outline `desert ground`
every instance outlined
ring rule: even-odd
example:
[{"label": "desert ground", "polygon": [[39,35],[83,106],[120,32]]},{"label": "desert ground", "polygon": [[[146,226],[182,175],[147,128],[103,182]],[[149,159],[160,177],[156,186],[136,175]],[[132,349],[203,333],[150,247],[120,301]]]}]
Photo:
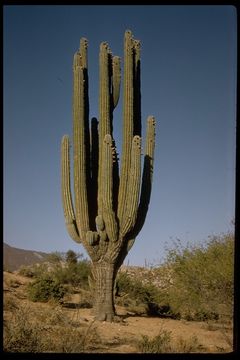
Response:
[{"label": "desert ground", "polygon": [[[26,288],[31,279],[20,275],[15,272],[4,272],[4,337],[5,351],[12,351],[8,341],[13,341],[14,336],[21,342],[25,341],[26,349],[30,338],[19,333],[19,323],[27,334],[28,329],[31,329],[31,340],[33,336],[42,341],[42,352],[80,352],[103,353],[136,353],[143,352],[138,344],[147,338],[149,341],[159,335],[164,337],[167,333],[171,338],[171,349],[165,352],[192,352],[215,353],[232,352],[232,324],[222,324],[214,321],[202,322],[179,320],[158,317],[138,316],[122,306],[115,306],[120,321],[112,323],[95,321],[91,308],[85,308],[79,307],[83,293],[69,295],[65,303],[59,304],[52,302],[44,303],[28,301],[26,294]],[[11,330],[11,340],[8,331],[9,326]],[[35,346],[33,351],[40,352]],[[48,344],[50,337],[52,346]],[[81,347],[77,339],[81,339]],[[154,352],[150,346],[150,352]],[[44,346],[44,341],[48,343]]]}]

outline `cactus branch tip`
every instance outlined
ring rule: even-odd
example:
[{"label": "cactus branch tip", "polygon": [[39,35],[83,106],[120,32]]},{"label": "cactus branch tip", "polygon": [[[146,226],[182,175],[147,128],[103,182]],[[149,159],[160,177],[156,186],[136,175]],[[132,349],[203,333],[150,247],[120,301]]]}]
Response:
[{"label": "cactus branch tip", "polygon": [[156,122],[155,120],[155,117],[151,115],[149,116],[148,116],[147,120],[149,123],[153,123],[154,126]]},{"label": "cactus branch tip", "polygon": [[139,48],[140,50],[141,44],[140,40],[134,40],[134,42],[135,48]]},{"label": "cactus branch tip", "polygon": [[140,145],[141,143],[141,137],[139,135],[135,135],[133,138],[133,143],[137,145]]},{"label": "cactus branch tip", "polygon": [[109,46],[107,42],[105,41],[100,44],[100,49],[104,49],[109,50]]},{"label": "cactus branch tip", "polygon": [[68,135],[64,135],[62,138],[61,144],[62,148],[66,147],[64,148],[69,147],[69,148],[71,147],[70,140],[69,136]]},{"label": "cactus branch tip", "polygon": [[114,66],[116,63],[118,65],[119,64],[121,60],[120,56],[113,56],[113,62]]},{"label": "cactus branch tip", "polygon": [[128,29],[125,31],[125,36],[130,36],[131,38],[132,34],[132,31]]},{"label": "cactus branch tip", "polygon": [[84,37],[83,36],[80,40],[80,45],[83,45],[86,49],[88,45],[88,40]]},{"label": "cactus branch tip", "polygon": [[69,137],[66,133],[65,135],[63,135],[62,139],[62,143],[67,142],[69,141]]},{"label": "cactus branch tip", "polygon": [[106,134],[104,138],[104,142],[107,144],[112,144],[112,138],[110,134]]}]

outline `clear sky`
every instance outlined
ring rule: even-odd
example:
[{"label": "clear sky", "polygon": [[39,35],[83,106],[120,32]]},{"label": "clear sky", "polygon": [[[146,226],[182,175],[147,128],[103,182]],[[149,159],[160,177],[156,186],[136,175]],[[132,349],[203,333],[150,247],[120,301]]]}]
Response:
[{"label": "clear sky", "polygon": [[[228,231],[234,218],[235,200],[235,143],[236,109],[237,29],[236,9],[231,6],[145,6],[136,5],[44,6],[4,6],[4,9],[4,216],[4,241],[11,246],[48,252],[72,250],[86,254],[83,247],[77,244],[69,237],[65,228],[61,199],[60,178],[60,149],[61,139],[64,134],[72,135],[72,63],[74,52],[78,49],[80,37],[87,37],[89,45],[90,116],[98,116],[98,60],[99,46],[102,41],[108,42],[114,54],[123,58],[123,38],[125,30],[130,29],[136,39],[140,39],[142,44],[141,63],[142,123],[144,130],[147,116],[154,115],[157,121],[156,132],[155,163],[152,195],[146,222],[133,247],[125,260],[125,264],[140,265],[158,262],[165,254],[165,247],[171,247],[173,239],[180,238],[183,243],[200,243],[210,235]],[[114,117],[114,133],[119,153],[121,150],[122,96]]]}]

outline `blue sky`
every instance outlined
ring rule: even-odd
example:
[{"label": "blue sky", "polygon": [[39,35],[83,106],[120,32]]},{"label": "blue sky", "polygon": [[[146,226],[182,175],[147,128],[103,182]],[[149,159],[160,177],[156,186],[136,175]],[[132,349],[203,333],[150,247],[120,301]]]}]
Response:
[{"label": "blue sky", "polygon": [[[235,201],[235,144],[236,110],[237,31],[236,9],[231,6],[153,6],[127,5],[113,6],[108,5],[72,6],[26,6],[4,6],[4,9],[4,223],[4,241],[12,246],[48,252],[72,250],[86,254],[83,247],[70,239],[65,228],[61,201],[60,178],[60,149],[61,139],[64,134],[72,135],[72,66],[73,54],[78,49],[80,37],[87,37],[89,45],[90,116],[98,116],[98,60],[99,46],[102,41],[108,42],[114,54],[123,58],[123,37],[126,29],[131,29],[136,39],[140,39],[142,45],[141,62],[142,125],[144,129],[147,116],[154,115],[157,121],[156,134],[155,163],[152,195],[146,222],[133,247],[125,260],[125,264],[140,265],[159,262],[164,256],[166,247],[171,247],[173,239],[180,238],[183,243],[200,243],[210,235],[228,231],[234,217]],[[121,149],[122,96],[114,116],[114,133],[119,153]]]}]

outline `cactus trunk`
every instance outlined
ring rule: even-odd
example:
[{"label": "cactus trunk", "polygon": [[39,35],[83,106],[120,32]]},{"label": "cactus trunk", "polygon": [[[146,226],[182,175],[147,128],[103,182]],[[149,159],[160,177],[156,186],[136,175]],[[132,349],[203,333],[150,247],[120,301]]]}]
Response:
[{"label": "cactus trunk", "polygon": [[114,304],[114,296],[113,292],[115,280],[116,273],[115,264],[110,264],[106,262],[98,262],[93,264],[94,268],[95,285],[94,289],[95,293],[94,304],[94,312],[96,320],[105,321],[113,321],[116,314]]},{"label": "cactus trunk", "polygon": [[100,74],[99,79],[99,123],[97,118],[93,118],[89,127],[88,71],[87,58],[87,42],[85,38],[81,39],[79,51],[74,55],[73,70],[73,111],[74,201],[72,200],[70,174],[70,144],[69,137],[65,135],[62,140],[62,198],[66,227],[73,240],[83,245],[91,258],[93,266],[93,276],[92,281],[95,299],[94,306],[95,315],[98,320],[113,321],[115,314],[113,290],[117,272],[133,244],[145,221],[151,194],[155,137],[155,120],[153,116],[148,117],[143,171],[141,175],[141,103],[140,80],[140,42],[133,39],[131,31],[126,30],[124,41],[124,70],[123,93],[123,139],[121,165],[119,172],[119,160],[113,136],[113,112],[118,103],[120,92],[121,71],[119,57],[113,56],[107,43],[103,42],[100,46],[99,63]]}]

